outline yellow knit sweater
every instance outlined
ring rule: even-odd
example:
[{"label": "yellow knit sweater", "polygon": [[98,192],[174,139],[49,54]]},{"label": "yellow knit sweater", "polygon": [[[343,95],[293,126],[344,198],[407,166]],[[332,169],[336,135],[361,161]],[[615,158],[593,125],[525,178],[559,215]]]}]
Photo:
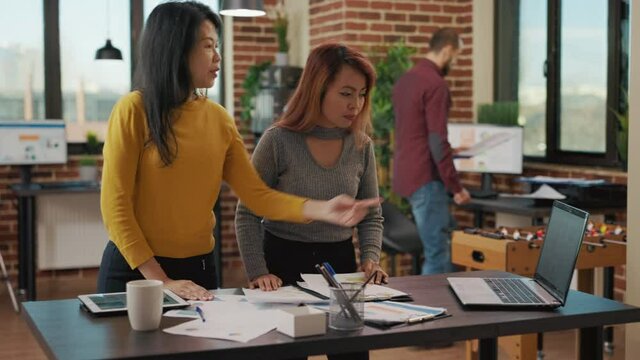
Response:
[{"label": "yellow knit sweater", "polygon": [[148,141],[149,131],[140,92],[132,92],[119,100],[112,111],[105,142],[101,197],[101,209],[104,223],[110,236],[133,270],[153,256],[182,258],[205,254],[213,250],[214,242],[212,231],[216,221],[212,211],[219,193],[222,180],[226,181],[245,204],[257,214],[275,220],[303,222],[302,208],[305,199],[274,191],[264,184],[252,166],[233,120],[223,107],[206,99],[191,100],[178,109],[173,127],[177,142],[177,156],[169,167],[163,165],[156,147]]}]

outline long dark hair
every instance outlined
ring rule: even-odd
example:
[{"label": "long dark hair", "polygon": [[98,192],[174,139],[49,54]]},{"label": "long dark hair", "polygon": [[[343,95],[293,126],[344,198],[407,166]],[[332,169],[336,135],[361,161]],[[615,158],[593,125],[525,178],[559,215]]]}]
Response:
[{"label": "long dark hair", "polygon": [[222,27],[222,20],[209,7],[201,3],[189,1],[190,2],[168,2],[156,6],[147,20],[140,45],[135,79],[136,89],[141,91],[150,135],[149,141],[155,145],[165,166],[169,166],[175,158],[178,150],[172,125],[175,109],[187,101],[191,93],[191,78],[188,59],[189,53],[197,43],[200,27],[203,21],[208,20],[212,22],[219,35]]}]

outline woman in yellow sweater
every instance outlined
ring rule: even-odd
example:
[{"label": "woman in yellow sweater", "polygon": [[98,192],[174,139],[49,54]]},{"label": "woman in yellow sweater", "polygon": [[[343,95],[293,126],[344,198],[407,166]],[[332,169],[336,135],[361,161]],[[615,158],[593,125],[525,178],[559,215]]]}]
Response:
[{"label": "woman in yellow sweater", "polygon": [[233,120],[222,106],[210,101],[200,89],[212,87],[220,68],[220,56],[217,50],[221,19],[206,6],[195,2],[171,3],[158,5],[149,16],[141,43],[137,77],[138,89],[119,100],[112,112],[105,142],[101,200],[102,215],[111,240],[104,251],[98,281],[98,292],[125,291],[127,281],[144,278],[162,280],[167,287],[183,298],[205,300],[213,298],[207,289],[216,288],[212,255],[215,240],[212,236],[215,219],[212,211],[224,179],[244,203],[255,213],[270,219],[303,222],[318,220],[345,226],[354,226],[367,214],[369,206],[378,205],[378,198],[358,201],[343,195],[328,201],[315,201],[274,191],[263,183],[252,166]]}]

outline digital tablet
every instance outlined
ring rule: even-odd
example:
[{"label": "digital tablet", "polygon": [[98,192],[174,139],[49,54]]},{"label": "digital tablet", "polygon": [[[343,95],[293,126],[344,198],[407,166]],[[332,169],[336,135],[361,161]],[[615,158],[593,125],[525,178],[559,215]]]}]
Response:
[{"label": "digital tablet", "polygon": [[[112,315],[126,313],[126,292],[120,292],[118,293],[93,294],[79,295],[78,298],[85,309],[91,313],[97,315]],[[163,304],[163,311],[190,306],[188,302],[184,300],[174,293],[167,289],[163,289],[164,293]]]}]

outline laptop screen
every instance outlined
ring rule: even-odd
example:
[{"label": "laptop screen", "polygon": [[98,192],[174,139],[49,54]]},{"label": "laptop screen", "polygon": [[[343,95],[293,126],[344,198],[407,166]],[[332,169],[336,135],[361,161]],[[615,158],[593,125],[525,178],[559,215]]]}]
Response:
[{"label": "laptop screen", "polygon": [[583,211],[555,200],[552,209],[536,271],[535,278],[549,291],[553,294],[564,304],[567,295],[584,234],[589,214]]}]

